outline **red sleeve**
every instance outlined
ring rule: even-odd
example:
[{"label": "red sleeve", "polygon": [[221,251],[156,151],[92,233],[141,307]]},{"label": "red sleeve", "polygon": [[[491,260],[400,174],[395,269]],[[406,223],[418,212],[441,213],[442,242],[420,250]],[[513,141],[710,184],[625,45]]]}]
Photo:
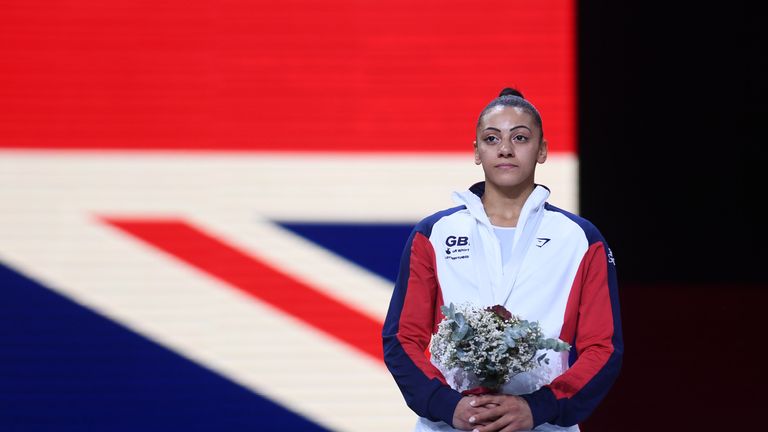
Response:
[{"label": "red sleeve", "polygon": [[401,261],[400,270],[383,328],[384,359],[408,405],[416,414],[434,421],[441,420],[451,425],[455,408],[462,396],[447,385],[445,379],[425,354],[438,321],[437,317],[442,301],[436,271],[434,250],[429,240],[423,233],[416,231],[409,240]]},{"label": "red sleeve", "polygon": [[439,320],[438,316],[442,302],[442,298],[436,274],[434,249],[428,239],[422,233],[417,233],[413,240],[410,261],[410,274],[408,280],[408,285],[399,322],[399,330],[397,337],[404,350],[414,363],[428,378],[437,378],[445,384],[445,379],[439,371],[429,360],[427,353],[432,334],[436,331]]},{"label": "red sleeve", "polygon": [[573,346],[569,358],[570,368],[549,384],[530,394],[522,395],[530,406],[535,426],[547,422],[562,426],[574,425],[586,419],[604,398],[613,384],[620,370],[623,356],[623,345],[615,268],[606,246],[601,240],[591,245],[582,259],[569,296],[560,338]]},{"label": "red sleeve", "polygon": [[560,338],[566,341],[575,341],[577,360],[566,372],[551,383],[550,387],[557,398],[570,398],[580,390],[605,366],[614,350],[613,342],[614,330],[613,310],[609,291],[608,268],[603,244],[599,241],[590,247],[584,257],[575,278],[566,309],[565,318]]}]

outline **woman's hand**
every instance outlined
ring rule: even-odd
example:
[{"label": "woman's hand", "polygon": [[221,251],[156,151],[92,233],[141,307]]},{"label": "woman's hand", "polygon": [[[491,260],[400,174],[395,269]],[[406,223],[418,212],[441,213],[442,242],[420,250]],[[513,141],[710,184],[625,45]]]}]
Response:
[{"label": "woman's hand", "polygon": [[[533,428],[533,420],[530,408],[525,400],[519,396],[505,395],[483,395],[467,401],[471,408],[482,408],[478,411],[467,410],[471,415],[465,418],[469,424],[474,426],[471,430],[479,432],[494,432],[499,431],[503,432],[526,431]],[[453,419],[456,420],[456,412]],[[457,427],[455,421],[453,427]]]},{"label": "woman's hand", "polygon": [[453,419],[453,427],[460,430],[470,431],[477,427],[480,423],[470,423],[469,419],[473,417],[477,418],[480,413],[487,410],[492,405],[481,405],[476,402],[478,398],[474,396],[464,396],[459,402],[454,412]]}]

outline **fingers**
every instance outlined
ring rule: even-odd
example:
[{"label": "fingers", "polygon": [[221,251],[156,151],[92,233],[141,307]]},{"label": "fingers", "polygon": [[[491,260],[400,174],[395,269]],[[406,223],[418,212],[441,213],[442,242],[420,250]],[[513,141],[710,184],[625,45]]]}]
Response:
[{"label": "fingers", "polygon": [[469,422],[469,418],[474,418],[478,413],[488,410],[488,405],[475,407],[471,406],[470,401],[474,398],[470,397],[465,397],[460,400],[454,412],[453,419],[452,418],[453,427],[460,430],[471,430],[479,424],[485,424],[479,422],[474,424]]},{"label": "fingers", "polygon": [[513,416],[509,415],[505,415],[490,423],[485,425],[476,425],[472,431],[473,432],[513,432],[523,430],[529,430],[531,427],[526,426],[524,422]]},{"label": "fingers", "polygon": [[487,429],[494,431],[499,430],[508,424],[512,423],[519,426],[526,424],[529,417],[531,417],[528,406],[523,399],[516,396],[502,395],[497,396],[489,396],[475,400],[475,404],[485,401],[488,402],[480,407],[486,408],[472,413],[466,420],[471,424],[490,426],[502,420],[504,424],[497,429]]},{"label": "fingers", "polygon": [[503,399],[503,396],[497,395],[481,395],[483,396],[478,396],[470,400],[470,405],[476,407],[477,407],[489,404],[493,404],[500,405]]},{"label": "fingers", "polygon": [[469,423],[474,424],[481,424],[481,425],[490,423],[496,420],[505,414],[505,409],[497,407],[491,408],[475,413],[468,419]]},{"label": "fingers", "polygon": [[472,425],[477,425],[473,430],[480,432],[494,432],[512,430],[523,430],[532,428],[532,418],[529,408],[522,398],[506,395],[499,396],[489,396],[475,399],[476,404],[486,401],[486,404],[481,407],[486,409],[471,413],[471,416],[466,420]]},{"label": "fingers", "polygon": [[508,419],[504,416],[499,418],[494,421],[484,425],[479,425],[474,428],[471,432],[494,432],[499,431],[503,428],[507,427],[511,425]]}]

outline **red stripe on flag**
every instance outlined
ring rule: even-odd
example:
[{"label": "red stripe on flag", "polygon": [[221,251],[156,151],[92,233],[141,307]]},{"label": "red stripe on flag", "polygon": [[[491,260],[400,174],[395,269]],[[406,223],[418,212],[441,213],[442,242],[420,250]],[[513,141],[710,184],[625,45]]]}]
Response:
[{"label": "red stripe on flag", "polygon": [[177,220],[159,220],[103,218],[105,222],[150,244],[252,296],[271,305],[311,326],[328,334],[383,362],[383,351],[381,341],[381,330],[383,324],[284,273],[183,221]]},{"label": "red stripe on flag", "polygon": [[[481,4],[466,1],[234,0],[135,0],[118,2],[98,0],[0,1],[0,148],[156,150],[340,152],[453,152],[471,155],[477,115],[504,86],[516,86],[535,103],[543,116],[549,152],[576,153],[576,2],[572,0],[486,0]],[[487,22],[500,16],[514,21],[514,25]],[[311,130],[311,139],[291,139]]]}]

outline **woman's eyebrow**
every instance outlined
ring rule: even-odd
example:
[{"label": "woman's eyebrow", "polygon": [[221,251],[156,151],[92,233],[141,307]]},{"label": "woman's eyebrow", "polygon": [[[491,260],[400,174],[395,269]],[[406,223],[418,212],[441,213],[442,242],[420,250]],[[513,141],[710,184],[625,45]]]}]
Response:
[{"label": "woman's eyebrow", "polygon": [[530,130],[530,128],[525,125],[518,125],[520,126],[516,126],[510,129],[510,131],[514,131],[516,129],[520,128],[524,128]]},{"label": "woman's eyebrow", "polygon": [[[520,126],[516,126],[510,129],[510,131],[514,131],[516,129],[520,128],[524,128],[530,130],[530,128],[525,125],[518,125]],[[497,128],[493,127],[487,127],[483,130],[491,130],[499,132],[501,132],[501,130]]]}]

